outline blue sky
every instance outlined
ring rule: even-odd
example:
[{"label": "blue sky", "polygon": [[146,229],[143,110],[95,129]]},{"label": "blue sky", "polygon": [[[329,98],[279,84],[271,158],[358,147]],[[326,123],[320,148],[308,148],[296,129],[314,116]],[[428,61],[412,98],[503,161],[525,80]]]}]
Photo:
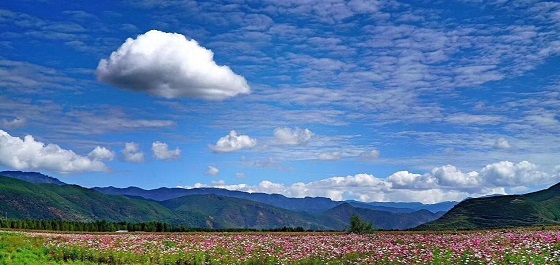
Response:
[{"label": "blue sky", "polygon": [[290,197],[323,196],[337,200],[437,202],[491,194],[526,193],[560,181],[560,3],[550,1],[339,1],[171,1],[3,1],[0,6],[0,170],[39,171],[82,186],[197,187],[209,186],[254,192],[280,193]]}]

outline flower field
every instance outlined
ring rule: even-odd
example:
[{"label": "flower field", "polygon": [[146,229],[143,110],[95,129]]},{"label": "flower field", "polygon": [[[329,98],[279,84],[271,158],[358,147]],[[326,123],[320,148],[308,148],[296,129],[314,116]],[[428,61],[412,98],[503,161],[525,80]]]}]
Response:
[{"label": "flower field", "polygon": [[[43,243],[36,252],[43,254],[43,262],[47,259],[49,263],[94,264],[98,263],[117,264],[560,264],[560,231],[528,231],[520,230],[511,232],[489,231],[462,233],[436,233],[382,232],[372,235],[360,235],[337,233],[200,233],[168,234],[131,233],[117,234],[68,234],[46,233],[10,233],[0,232],[0,237],[15,236]],[[6,254],[0,254],[0,264],[11,264]]]}]

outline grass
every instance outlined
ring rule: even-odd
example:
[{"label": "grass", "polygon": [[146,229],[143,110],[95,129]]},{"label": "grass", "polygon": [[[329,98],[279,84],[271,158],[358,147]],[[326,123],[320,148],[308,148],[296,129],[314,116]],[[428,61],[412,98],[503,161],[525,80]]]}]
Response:
[{"label": "grass", "polygon": [[51,260],[41,248],[41,244],[40,240],[21,236],[21,235],[13,233],[2,233],[0,237],[0,264],[44,264],[49,262]]},{"label": "grass", "polygon": [[25,236],[18,232],[6,232],[0,231],[0,265],[19,265],[23,264],[28,265],[61,264],[84,265],[98,264],[98,263],[83,261],[78,261],[70,259],[58,259],[52,256],[45,247],[45,239],[38,237],[33,237]]},{"label": "grass", "polygon": [[19,233],[1,232],[0,237],[0,264],[5,265],[18,264],[86,264],[84,263],[60,263],[55,261],[48,255],[43,247],[43,240],[39,238],[34,238],[23,236]]}]

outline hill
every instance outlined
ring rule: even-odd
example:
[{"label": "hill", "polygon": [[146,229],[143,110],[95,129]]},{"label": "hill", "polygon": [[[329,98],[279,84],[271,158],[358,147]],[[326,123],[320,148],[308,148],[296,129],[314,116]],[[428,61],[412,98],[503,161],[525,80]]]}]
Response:
[{"label": "hill", "polygon": [[168,209],[157,203],[139,199],[135,199],[122,196],[108,195],[74,185],[35,184],[17,179],[6,177],[0,177],[0,212],[13,219],[55,219],[81,221],[91,221],[98,220],[138,222],[159,221],[171,222],[175,221],[175,214]]},{"label": "hill", "polygon": [[64,185],[67,184],[61,181],[56,178],[51,177],[38,172],[32,172],[12,171],[1,171],[0,176],[10,177],[32,183],[40,183],[60,185]]},{"label": "hill", "polygon": [[427,223],[416,228],[420,230],[451,230],[455,229],[460,230],[503,228],[532,226],[553,225],[560,225],[560,183],[547,189],[523,195],[510,195],[468,199],[461,202],[439,219],[433,222]]}]

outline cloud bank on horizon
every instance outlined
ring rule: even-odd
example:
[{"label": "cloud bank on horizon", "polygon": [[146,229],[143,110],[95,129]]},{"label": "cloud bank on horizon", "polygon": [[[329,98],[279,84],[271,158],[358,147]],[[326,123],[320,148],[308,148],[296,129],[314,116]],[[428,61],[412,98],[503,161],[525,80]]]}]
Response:
[{"label": "cloud bank on horizon", "polygon": [[554,174],[549,174],[538,170],[537,166],[527,161],[522,161],[516,164],[508,161],[502,161],[497,163],[487,165],[479,171],[464,173],[455,167],[450,165],[434,168],[430,172],[423,174],[417,174],[405,171],[396,172],[387,178],[379,178],[369,174],[359,174],[343,177],[334,177],[306,183],[300,182],[289,185],[267,181],[262,181],[257,185],[235,184],[228,184],[222,181],[216,181],[209,184],[196,183],[192,186],[177,186],[186,189],[195,188],[210,187],[253,192],[282,194],[289,197],[324,197],[339,201],[346,200],[350,198],[362,201],[411,201],[431,204],[446,201],[460,201],[467,197],[476,197],[492,195],[502,195],[507,194],[506,189],[517,189],[524,192],[527,187],[537,183],[550,183],[557,180],[560,176],[560,167],[556,168]]},{"label": "cloud bank on horizon", "polygon": [[216,187],[255,192],[279,193],[294,197],[323,196],[338,200],[438,202],[476,196],[530,192],[560,181],[560,77],[560,41],[557,33],[560,26],[560,3],[536,0],[488,1],[371,1],[348,0],[199,2],[195,1],[122,1],[100,1],[95,8],[78,2],[62,6],[47,2],[32,3],[13,1],[0,5],[0,168],[39,171],[66,176],[65,182],[87,186],[194,187]]}]

